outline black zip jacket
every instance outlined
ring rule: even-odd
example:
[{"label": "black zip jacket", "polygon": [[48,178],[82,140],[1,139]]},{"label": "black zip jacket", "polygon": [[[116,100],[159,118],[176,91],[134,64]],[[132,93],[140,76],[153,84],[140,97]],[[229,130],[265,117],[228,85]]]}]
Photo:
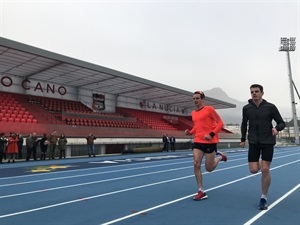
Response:
[{"label": "black zip jacket", "polygon": [[248,133],[248,140],[249,144],[271,144],[276,145],[276,136],[273,136],[272,133],[273,123],[272,125],[273,119],[276,123],[275,127],[279,132],[285,128],[285,123],[282,118],[277,108],[274,104],[270,103],[265,100],[262,101],[258,107],[251,98],[248,104],[244,106],[242,112],[241,135],[241,141],[244,142],[246,141],[247,126],[249,126]]}]

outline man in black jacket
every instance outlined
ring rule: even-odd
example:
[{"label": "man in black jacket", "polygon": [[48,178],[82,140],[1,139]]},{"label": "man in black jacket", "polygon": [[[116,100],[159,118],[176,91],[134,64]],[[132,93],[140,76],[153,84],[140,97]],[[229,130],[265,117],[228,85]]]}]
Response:
[{"label": "man in black jacket", "polygon": [[[242,112],[241,135],[241,141],[240,146],[245,148],[246,134],[248,129],[248,141],[249,145],[248,156],[249,168],[251,173],[256,173],[261,169],[262,175],[261,183],[262,189],[262,195],[259,204],[259,209],[262,210],[267,209],[267,194],[271,182],[270,169],[270,165],[273,157],[274,147],[276,143],[276,134],[285,128],[285,124],[277,108],[274,104],[268,102],[262,98],[264,93],[262,85],[256,84],[252,84],[250,90],[252,99],[250,99],[248,104],[244,106]],[[276,123],[276,127],[273,127],[273,119]]]}]

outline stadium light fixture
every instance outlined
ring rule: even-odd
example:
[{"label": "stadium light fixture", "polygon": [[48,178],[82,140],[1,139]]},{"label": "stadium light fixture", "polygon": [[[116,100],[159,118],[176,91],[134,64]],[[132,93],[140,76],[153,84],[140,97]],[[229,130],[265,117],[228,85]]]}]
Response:
[{"label": "stadium light fixture", "polygon": [[294,37],[286,38],[288,37],[282,37],[281,40],[281,44],[279,50],[279,51],[283,51],[287,52],[288,65],[289,75],[290,88],[291,98],[292,110],[294,126],[295,144],[299,144],[299,135],[298,120],[296,110],[296,105],[297,103],[295,101],[293,84],[292,73],[291,69],[290,56],[289,52],[291,51],[295,51],[296,47],[296,38]]},{"label": "stadium light fixture", "polygon": [[287,37],[282,37],[281,39],[281,43],[279,51],[295,51],[296,47],[296,39],[295,37],[285,38]]}]

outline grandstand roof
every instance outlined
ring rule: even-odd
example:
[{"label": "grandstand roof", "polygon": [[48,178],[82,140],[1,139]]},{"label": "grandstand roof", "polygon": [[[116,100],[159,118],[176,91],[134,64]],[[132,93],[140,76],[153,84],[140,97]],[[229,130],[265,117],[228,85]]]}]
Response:
[{"label": "grandstand roof", "polygon": [[[0,37],[0,71],[1,75],[10,75],[45,82],[86,89],[99,93],[106,93],[148,101],[172,105],[188,109],[194,109],[194,104],[192,100],[192,92],[187,91],[169,86],[163,84],[138,77],[118,71],[83,61],[58,54]],[[234,104],[222,101],[206,96],[206,104],[212,106],[217,109],[230,108],[235,108]]]}]

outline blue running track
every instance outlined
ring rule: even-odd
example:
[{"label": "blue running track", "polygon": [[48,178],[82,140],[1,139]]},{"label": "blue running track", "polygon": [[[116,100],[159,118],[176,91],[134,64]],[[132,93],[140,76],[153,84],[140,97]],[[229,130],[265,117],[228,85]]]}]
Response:
[{"label": "blue running track", "polygon": [[61,160],[54,160],[7,163],[0,164],[0,225],[98,225],[102,224],[129,225],[214,225],[218,224],[231,225],[300,225],[300,151],[299,147],[283,147],[275,148],[274,157],[271,167],[272,181],[268,196],[269,209],[262,211],[258,210],[258,204],[261,193],[260,184],[261,174],[251,174],[248,169],[247,152],[240,149],[227,149],[228,161],[220,163],[214,172],[208,174],[203,167],[203,175],[204,187],[208,196],[207,200],[197,201],[191,200],[197,190],[195,179],[193,173],[193,165],[192,152],[187,150],[172,152],[103,156],[92,158],[76,158]]}]

